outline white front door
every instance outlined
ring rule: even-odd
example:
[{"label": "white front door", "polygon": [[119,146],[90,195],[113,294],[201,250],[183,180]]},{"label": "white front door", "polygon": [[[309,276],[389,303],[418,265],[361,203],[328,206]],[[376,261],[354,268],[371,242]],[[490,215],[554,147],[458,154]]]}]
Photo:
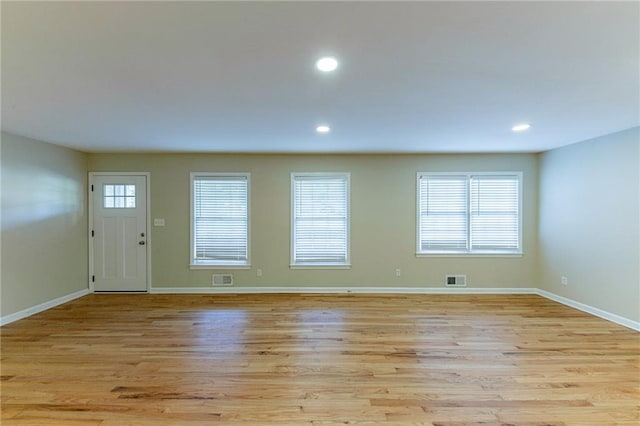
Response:
[{"label": "white front door", "polygon": [[93,213],[92,239],[93,249],[93,273],[94,291],[147,291],[147,192],[147,176],[135,175],[94,175],[92,183]]}]

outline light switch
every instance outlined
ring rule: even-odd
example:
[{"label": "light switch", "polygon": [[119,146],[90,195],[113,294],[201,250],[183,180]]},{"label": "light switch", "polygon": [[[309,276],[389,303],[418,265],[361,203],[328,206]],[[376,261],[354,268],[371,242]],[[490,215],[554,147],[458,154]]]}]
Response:
[{"label": "light switch", "polygon": [[165,219],[163,218],[154,218],[153,225],[155,226],[164,227],[165,225]]}]

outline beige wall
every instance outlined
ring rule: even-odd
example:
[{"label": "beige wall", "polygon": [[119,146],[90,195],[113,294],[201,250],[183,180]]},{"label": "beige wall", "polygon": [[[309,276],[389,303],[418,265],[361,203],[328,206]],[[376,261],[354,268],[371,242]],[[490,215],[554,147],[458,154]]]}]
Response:
[{"label": "beige wall", "polygon": [[1,284],[2,292],[1,315],[5,316],[19,311],[87,288],[87,225],[86,202],[87,155],[72,150],[2,132],[1,160],[2,186],[2,224]]},{"label": "beige wall", "polygon": [[[152,227],[152,287],[210,287],[212,270],[189,270],[189,172],[251,172],[251,270],[232,270],[237,286],[272,286],[313,287],[318,286],[443,287],[444,274],[468,274],[468,287],[535,287],[537,282],[537,155],[191,155],[171,154],[137,155],[125,154],[96,154],[89,157],[89,171],[143,171],[151,173],[151,218],[165,218],[166,227]],[[522,171],[524,182],[524,256],[519,258],[416,258],[416,175],[417,171]],[[290,173],[334,171],[351,172],[351,250],[352,266],[350,270],[290,270]],[[256,277],[256,268],[263,269],[263,277]],[[394,268],[401,268],[401,277],[395,277]]]},{"label": "beige wall", "polygon": [[[468,274],[469,288],[506,287],[537,287],[636,321],[640,321],[640,128],[636,128],[536,155],[290,155],[84,154],[68,149],[3,133],[1,154],[2,176],[2,317],[87,287],[86,171],[151,171],[151,218],[165,218],[166,227],[152,227],[152,281],[154,287],[210,287],[212,270],[189,270],[189,172],[251,172],[251,270],[233,270],[237,286],[348,287],[443,287],[444,274]],[[523,171],[524,256],[516,258],[415,258],[416,209],[415,184],[417,171]],[[294,172],[342,171],[351,172],[351,254],[353,267],[349,270],[290,270],[290,172]],[[560,286],[560,276],[568,276],[569,286]],[[402,277],[395,277],[394,268],[402,269]],[[257,267],[263,270],[263,277],[256,277]]]},{"label": "beige wall", "polygon": [[[640,211],[639,207],[640,179],[640,127],[543,153],[540,160],[540,222],[539,226],[540,256],[540,288],[574,300],[640,322]],[[568,285],[560,285],[561,276],[568,277]]]}]

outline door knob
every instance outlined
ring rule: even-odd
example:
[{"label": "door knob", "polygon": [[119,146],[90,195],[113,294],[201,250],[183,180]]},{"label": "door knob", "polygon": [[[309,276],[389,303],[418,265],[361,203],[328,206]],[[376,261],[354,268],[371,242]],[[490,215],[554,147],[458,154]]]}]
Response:
[{"label": "door knob", "polygon": [[139,241],[139,243],[137,244],[141,245],[145,245],[145,241]]}]

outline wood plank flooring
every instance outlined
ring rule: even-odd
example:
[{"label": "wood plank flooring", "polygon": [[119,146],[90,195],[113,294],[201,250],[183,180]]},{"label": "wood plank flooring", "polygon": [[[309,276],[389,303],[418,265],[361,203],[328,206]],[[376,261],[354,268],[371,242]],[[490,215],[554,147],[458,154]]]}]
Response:
[{"label": "wood plank flooring", "polygon": [[640,333],[532,295],[91,295],[1,328],[1,377],[2,425],[265,425],[324,425],[347,424],[370,425],[640,425]]}]

